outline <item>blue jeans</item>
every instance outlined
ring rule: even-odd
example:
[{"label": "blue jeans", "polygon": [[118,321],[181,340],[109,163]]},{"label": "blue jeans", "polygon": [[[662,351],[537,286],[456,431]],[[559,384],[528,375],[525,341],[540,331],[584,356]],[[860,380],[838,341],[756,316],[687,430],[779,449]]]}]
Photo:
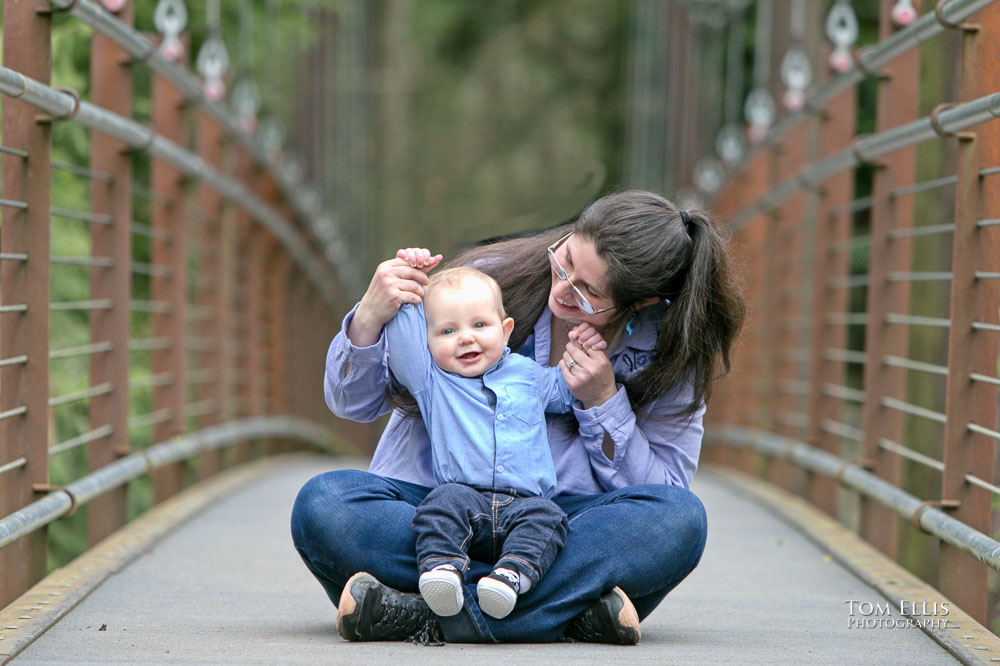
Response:
[{"label": "blue jeans", "polygon": [[[465,586],[465,608],[455,616],[437,618],[445,638],[449,642],[552,642],[562,635],[570,621],[614,587],[619,585],[633,602],[641,619],[647,617],[669,592],[695,568],[703,552],[707,530],[705,509],[693,493],[680,487],[646,483],[595,495],[558,496],[553,500],[568,514],[570,528],[566,544],[543,579],[520,599],[511,614],[500,620],[482,614],[476,603],[474,587]],[[300,491],[293,508],[291,526],[293,541],[303,560],[336,606],[348,577],[365,570],[384,584],[402,591],[417,592],[418,570],[412,521],[417,507],[431,490],[425,487],[364,472],[348,470],[328,472],[312,478]],[[491,565],[472,560],[468,580],[476,581],[491,571]]]},{"label": "blue jeans", "polygon": [[566,514],[552,500],[536,496],[518,496],[513,489],[480,489],[457,483],[445,483],[433,489],[417,508],[412,524],[416,539],[417,563],[421,574],[443,564],[450,564],[464,575],[467,570],[471,555],[485,563],[496,563],[493,567],[503,567],[523,573],[534,586],[550,567],[558,551],[564,545],[568,528]]}]

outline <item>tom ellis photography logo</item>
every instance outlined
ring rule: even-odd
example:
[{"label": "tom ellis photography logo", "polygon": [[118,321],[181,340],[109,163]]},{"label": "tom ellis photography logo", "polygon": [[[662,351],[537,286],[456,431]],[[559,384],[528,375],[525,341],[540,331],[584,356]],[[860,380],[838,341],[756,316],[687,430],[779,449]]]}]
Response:
[{"label": "tom ellis photography logo", "polygon": [[876,603],[864,601],[848,600],[844,602],[849,608],[848,628],[945,628],[949,625],[950,602],[900,600],[894,607],[890,602]]}]

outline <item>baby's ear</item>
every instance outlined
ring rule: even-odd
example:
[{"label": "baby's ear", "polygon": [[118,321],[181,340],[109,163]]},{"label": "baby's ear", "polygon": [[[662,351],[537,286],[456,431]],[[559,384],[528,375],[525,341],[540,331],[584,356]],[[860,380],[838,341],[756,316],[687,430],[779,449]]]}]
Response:
[{"label": "baby's ear", "polygon": [[504,344],[506,345],[512,332],[514,325],[514,321],[511,317],[507,317],[503,320],[502,325],[504,333]]}]

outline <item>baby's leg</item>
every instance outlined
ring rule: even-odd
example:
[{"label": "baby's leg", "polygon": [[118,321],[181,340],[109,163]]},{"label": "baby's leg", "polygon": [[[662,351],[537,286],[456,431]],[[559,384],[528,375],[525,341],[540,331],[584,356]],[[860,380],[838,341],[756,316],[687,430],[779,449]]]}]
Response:
[{"label": "baby's leg", "polygon": [[565,541],[568,531],[568,521],[565,513],[552,501],[541,497],[518,498],[497,510],[497,531],[507,533],[501,554],[492,573],[480,580],[478,586],[480,608],[487,614],[499,618],[505,617],[513,608],[519,594],[524,594],[545,575]]},{"label": "baby's leg", "polygon": [[423,503],[417,507],[413,522],[419,571],[419,588],[423,597],[433,611],[440,616],[449,616],[457,614],[463,606],[464,596],[462,589],[463,575],[469,564],[468,550],[476,529],[480,523],[489,518],[489,505],[479,492],[467,486],[451,483],[440,486],[431,491]]}]

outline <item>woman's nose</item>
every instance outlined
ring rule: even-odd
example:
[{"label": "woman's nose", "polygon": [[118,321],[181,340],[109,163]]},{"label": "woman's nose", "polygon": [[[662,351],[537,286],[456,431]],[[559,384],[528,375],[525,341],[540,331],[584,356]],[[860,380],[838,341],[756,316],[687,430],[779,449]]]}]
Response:
[{"label": "woman's nose", "polygon": [[555,288],[555,295],[565,301],[569,301],[573,299],[572,288],[567,279],[562,279],[557,282]]}]

